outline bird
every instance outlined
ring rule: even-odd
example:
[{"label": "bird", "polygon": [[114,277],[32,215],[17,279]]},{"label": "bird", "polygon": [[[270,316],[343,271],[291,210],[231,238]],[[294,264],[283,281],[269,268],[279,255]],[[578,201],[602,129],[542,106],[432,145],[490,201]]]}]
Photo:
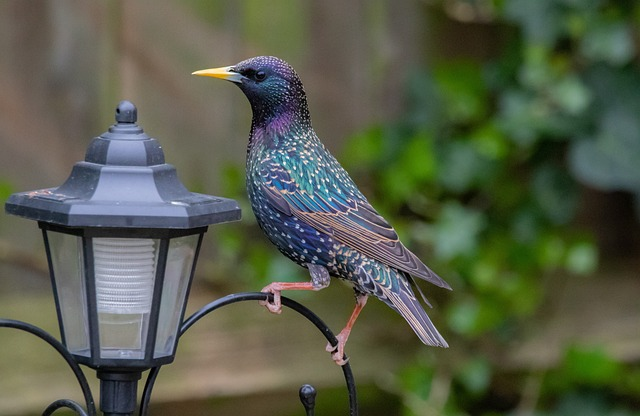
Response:
[{"label": "bird", "polygon": [[393,227],[375,210],[346,171],[321,141],[313,129],[305,91],[300,78],[292,66],[280,58],[269,56],[259,56],[244,60],[234,65],[194,71],[193,75],[212,77],[229,81],[237,85],[249,101],[252,115],[246,162],[246,186],[252,209],[261,229],[282,254],[309,271],[310,282],[272,282],[261,291],[273,294],[273,300],[261,302],[273,313],[281,313],[281,290],[319,290],[328,286],[332,277],[345,281],[353,287],[356,302],[355,307],[343,330],[336,337],[337,345],[327,344],[326,349],[338,365],[344,365],[348,360],[344,353],[345,345],[355,322],[370,296],[376,297],[404,317],[421,341],[426,345],[447,348],[448,344],[435,327],[412,289],[416,287],[426,305],[431,306],[415,281],[414,276],[451,291],[451,286],[436,274],[402,243]]}]

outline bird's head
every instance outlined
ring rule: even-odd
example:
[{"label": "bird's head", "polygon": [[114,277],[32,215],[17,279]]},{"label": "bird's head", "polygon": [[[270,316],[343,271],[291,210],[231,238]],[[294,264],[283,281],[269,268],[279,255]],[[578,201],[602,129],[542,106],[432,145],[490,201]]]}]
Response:
[{"label": "bird's head", "polygon": [[270,56],[260,56],[245,60],[232,66],[201,70],[193,72],[194,75],[205,76],[228,80],[239,86],[248,99],[252,107],[255,123],[268,123],[275,119],[284,117],[291,118],[297,118],[301,121],[309,121],[306,97],[303,86],[295,70],[286,62],[281,59]]}]

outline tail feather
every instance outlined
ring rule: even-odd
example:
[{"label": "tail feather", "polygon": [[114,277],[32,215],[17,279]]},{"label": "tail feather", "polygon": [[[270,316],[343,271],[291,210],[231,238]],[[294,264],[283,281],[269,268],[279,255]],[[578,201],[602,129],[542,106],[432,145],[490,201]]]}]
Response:
[{"label": "tail feather", "polygon": [[396,292],[387,291],[385,301],[405,319],[423,343],[427,345],[448,348],[448,344],[437,330],[424,310],[422,306],[415,296],[409,285],[400,285],[400,290]]},{"label": "tail feather", "polygon": [[[427,345],[447,348],[448,344],[437,330],[413,292],[411,285],[415,285],[412,277],[408,274],[383,264],[373,262],[360,265],[357,270],[358,278],[356,290],[377,297],[401,315],[408,323],[423,343]],[[418,286],[416,285],[427,305],[431,306]]]}]

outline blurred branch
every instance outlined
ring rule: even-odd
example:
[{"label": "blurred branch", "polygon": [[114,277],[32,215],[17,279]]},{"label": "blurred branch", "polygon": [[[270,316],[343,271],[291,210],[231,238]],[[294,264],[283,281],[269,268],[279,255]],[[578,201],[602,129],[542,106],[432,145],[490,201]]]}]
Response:
[{"label": "blurred branch", "polygon": [[544,376],[543,372],[533,372],[527,376],[522,391],[522,397],[515,411],[515,416],[525,416],[533,414],[537,406],[541,393]]}]

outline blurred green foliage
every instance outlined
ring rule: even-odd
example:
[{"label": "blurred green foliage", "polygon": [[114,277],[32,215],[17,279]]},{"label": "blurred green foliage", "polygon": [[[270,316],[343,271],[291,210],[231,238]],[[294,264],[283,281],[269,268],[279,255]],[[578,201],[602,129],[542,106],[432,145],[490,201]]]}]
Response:
[{"label": "blurred green foliage", "polygon": [[[598,267],[598,249],[590,233],[574,225],[583,184],[606,190],[624,190],[640,195],[640,92],[637,41],[640,5],[632,1],[576,0],[475,0],[494,11],[492,25],[505,34],[501,52],[492,60],[436,58],[429,68],[416,70],[407,83],[407,107],[402,117],[392,122],[375,125],[349,138],[339,158],[374,205],[394,225],[405,242],[456,289],[446,300],[441,292],[430,291],[440,304],[433,314],[442,313],[439,326],[456,348],[456,355],[446,362],[423,355],[397,375],[395,391],[403,398],[404,415],[517,413],[543,415],[634,414],[621,403],[640,394],[640,370],[621,364],[599,349],[569,348],[559,367],[541,375],[542,386],[530,409],[520,396],[495,406],[496,359],[519,334],[520,324],[532,316],[553,286],[542,277],[554,271],[586,276]],[[266,254],[254,239],[255,223],[244,221],[242,234],[229,230],[222,245],[229,268],[243,266],[243,275],[266,284],[265,276],[294,276],[297,271],[279,257]],[[226,195],[245,200],[243,168],[226,168]],[[514,383],[520,386],[530,374],[521,374]],[[437,1],[428,7],[445,7]],[[493,358],[484,353],[489,345]]]},{"label": "blurred green foliage", "polygon": [[9,182],[4,180],[0,180],[0,202],[4,203],[8,197],[14,192],[14,187]]},{"label": "blurred green foliage", "polygon": [[602,348],[571,346],[567,350],[560,366],[548,372],[544,377],[542,385],[543,396],[548,402],[550,411],[537,413],[543,415],[621,415],[638,415],[640,412],[629,410],[635,400],[635,409],[640,391],[640,368],[622,364],[608,356]]},{"label": "blurred green foliage", "polygon": [[[421,359],[397,376],[405,394],[405,415],[444,414],[500,414],[512,412],[546,415],[591,414],[635,414],[622,403],[637,402],[640,371],[615,361],[602,350],[569,349],[560,366],[543,376],[543,387],[531,408],[522,408],[517,397],[511,404],[491,405],[497,393],[491,387],[495,363],[474,348],[489,343],[498,355],[518,334],[518,323],[540,308],[543,295],[554,288],[545,286],[543,276],[552,270],[584,275],[596,270],[599,252],[590,234],[574,225],[582,184],[606,190],[624,190],[640,195],[638,161],[640,157],[640,74],[637,67],[636,27],[640,19],[640,6],[633,2],[609,2],[593,0],[506,0],[493,3],[494,24],[510,35],[496,60],[439,60],[430,68],[416,73],[408,83],[409,108],[405,116],[393,123],[374,127],[354,137],[345,150],[347,168],[359,179],[366,179],[367,191],[380,209],[391,216],[405,238],[442,275],[446,276],[456,290],[445,305],[446,327],[458,337],[451,343],[468,347],[469,353],[455,357],[455,363]],[[450,391],[440,413],[431,407],[434,400],[430,391],[444,382]]]}]

